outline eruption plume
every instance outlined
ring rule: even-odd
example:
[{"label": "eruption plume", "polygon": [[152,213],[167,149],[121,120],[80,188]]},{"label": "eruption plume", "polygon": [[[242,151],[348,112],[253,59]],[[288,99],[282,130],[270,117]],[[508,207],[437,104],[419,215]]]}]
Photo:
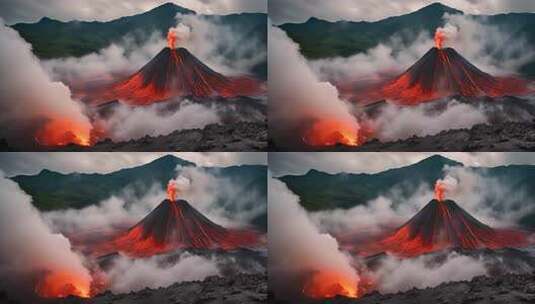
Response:
[{"label": "eruption plume", "polygon": [[168,47],[171,49],[175,49],[175,45],[177,37],[175,32],[170,29],[169,29],[167,37]]},{"label": "eruption plume", "polygon": [[438,180],[437,180],[435,184],[434,192],[435,196],[435,199],[440,202],[444,201],[446,188],[444,183],[442,181]]},{"label": "eruption plume", "polygon": [[436,48],[441,49],[442,49],[443,43],[445,42],[446,38],[446,36],[444,32],[441,28],[437,28],[435,32],[435,34],[434,39]]},{"label": "eruption plume", "polygon": [[168,181],[167,190],[168,199],[169,201],[174,202],[176,201],[176,197],[177,187],[176,182],[173,180]]}]

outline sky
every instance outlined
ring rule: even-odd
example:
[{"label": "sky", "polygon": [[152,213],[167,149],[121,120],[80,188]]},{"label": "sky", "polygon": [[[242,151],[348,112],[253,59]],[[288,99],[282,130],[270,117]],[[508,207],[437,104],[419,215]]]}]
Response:
[{"label": "sky", "polygon": [[[279,24],[289,22],[303,22],[311,17],[315,17],[326,20],[333,21],[341,20],[366,21],[375,21],[383,19],[387,17],[401,15],[409,13],[438,1],[435,0],[343,0],[269,0],[269,12],[271,20],[275,24]],[[531,0],[441,0],[442,4],[458,9],[470,14],[494,14],[510,12],[535,12],[535,1]]]},{"label": "sky", "polygon": [[0,153],[0,169],[6,176],[10,176],[22,174],[35,174],[39,172],[43,169],[64,173],[70,173],[74,172],[85,173],[109,173],[120,169],[142,165],[165,155],[174,155],[178,157],[195,163],[200,166],[211,167],[222,167],[246,164],[254,164],[267,165],[267,153],[257,152],[204,152],[156,153],[134,152],[130,153],[116,152],[54,152],[50,153],[40,152],[35,153]]},{"label": "sky", "polygon": [[280,176],[289,174],[300,175],[305,173],[311,169],[315,169],[321,171],[329,173],[338,173],[342,172],[351,173],[375,173],[412,164],[419,161],[436,154],[442,155],[447,158],[461,162],[467,166],[472,166],[493,167],[502,165],[517,164],[530,164],[535,165],[535,153],[518,152],[514,153],[493,152],[467,153],[455,152],[433,153],[393,152],[361,152],[357,153],[339,152],[323,153],[269,153],[269,169],[273,176]]},{"label": "sky", "polygon": [[267,0],[112,0],[0,0],[0,16],[8,24],[13,24],[19,22],[34,22],[46,16],[56,20],[67,21],[74,20],[95,21],[106,21],[125,16],[133,15],[145,12],[167,2],[171,2],[203,14],[224,14],[246,12],[267,12]]}]

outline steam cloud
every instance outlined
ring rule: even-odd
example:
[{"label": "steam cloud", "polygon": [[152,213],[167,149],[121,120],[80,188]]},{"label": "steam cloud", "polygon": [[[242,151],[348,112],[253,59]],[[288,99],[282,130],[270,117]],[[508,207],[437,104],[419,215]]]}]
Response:
[{"label": "steam cloud", "polygon": [[83,107],[71,98],[71,92],[64,84],[52,81],[40,65],[38,60],[31,51],[31,46],[22,39],[16,31],[4,25],[4,21],[0,18],[0,74],[5,75],[0,86],[0,129],[0,136],[19,143],[23,134],[31,144],[36,131],[43,127],[45,122],[66,119],[79,126],[88,138],[92,126],[84,114]]},{"label": "steam cloud", "polygon": [[289,280],[285,275],[296,275],[308,273],[315,271],[332,271],[340,274],[349,279],[356,286],[359,281],[359,277],[351,265],[351,260],[349,256],[339,250],[337,240],[327,233],[321,233],[309,218],[307,213],[299,204],[299,198],[288,190],[282,182],[273,178],[269,178],[269,199],[268,206],[269,210],[268,227],[268,232],[270,239],[268,244],[270,257],[269,263],[270,275],[270,281],[274,282],[275,288],[281,288],[283,284],[287,284]]},{"label": "steam cloud", "polygon": [[336,88],[327,82],[321,82],[308,65],[306,60],[299,52],[297,45],[280,29],[269,25],[269,71],[268,79],[270,107],[269,106],[270,130],[276,138],[284,136],[290,130],[294,130],[307,121],[321,119],[335,119],[348,124],[358,131],[359,127],[355,117],[351,115],[349,106],[343,101],[339,99]]},{"label": "steam cloud", "polygon": [[[65,284],[72,283],[71,279],[80,283],[75,286],[89,292],[91,277],[89,272],[84,265],[84,259],[72,250],[69,240],[61,234],[53,233],[41,218],[39,212],[31,205],[31,197],[22,191],[16,183],[4,177],[0,171],[1,176],[0,183],[0,227],[5,233],[0,234],[0,276],[4,284],[24,283],[16,280],[36,278],[43,280],[43,274],[53,276],[60,273],[67,274]],[[33,291],[33,286],[29,285],[15,290]]]}]

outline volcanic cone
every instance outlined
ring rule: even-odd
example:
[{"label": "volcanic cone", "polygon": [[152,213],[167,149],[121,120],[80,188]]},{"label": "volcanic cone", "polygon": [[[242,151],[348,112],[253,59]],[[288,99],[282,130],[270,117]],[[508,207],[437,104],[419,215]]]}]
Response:
[{"label": "volcanic cone", "polygon": [[166,199],[138,223],[106,245],[108,251],[119,251],[131,256],[149,256],[174,250],[186,248],[207,249],[218,249],[229,250],[241,247],[251,247],[257,244],[259,237],[257,233],[253,231],[227,229],[211,221],[184,200],[173,201]]},{"label": "volcanic cone", "polygon": [[496,249],[507,247],[524,247],[528,245],[528,234],[522,231],[507,229],[495,229],[477,220],[452,200],[441,201],[433,199],[412,218],[393,233],[380,241],[371,245],[366,251],[389,252],[396,255],[409,257],[450,248],[459,248],[469,250],[485,248]]},{"label": "volcanic cone", "polygon": [[211,69],[192,54],[185,48],[172,49],[167,47],[160,51],[157,55],[137,72],[112,86],[101,96],[92,99],[103,103],[113,100],[119,100],[132,105],[145,105],[167,100],[173,97],[195,97],[199,98],[214,97],[230,98],[240,96],[252,96],[261,94],[263,90],[261,84],[253,78],[245,76],[241,77],[227,77]]},{"label": "volcanic cone", "polygon": [[441,48],[433,47],[420,59],[403,73],[385,83],[371,88],[357,89],[352,85],[340,87],[341,93],[352,100],[367,103],[383,100],[389,100],[398,104],[411,105],[457,95],[468,97],[475,97],[486,96],[490,97],[513,96],[519,96],[528,94],[533,91],[529,89],[527,81],[513,77],[496,77],[482,71],[472,64],[452,48]]}]

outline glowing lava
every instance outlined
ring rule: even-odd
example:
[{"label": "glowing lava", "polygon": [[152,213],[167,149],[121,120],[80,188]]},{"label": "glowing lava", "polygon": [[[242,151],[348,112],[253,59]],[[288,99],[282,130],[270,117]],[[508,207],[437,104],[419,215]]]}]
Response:
[{"label": "glowing lava", "polygon": [[39,130],[35,133],[35,139],[40,145],[47,146],[64,146],[70,144],[74,144],[84,146],[89,146],[91,143],[91,127],[68,119],[56,119],[48,122]]},{"label": "glowing lava", "polygon": [[317,272],[312,275],[305,284],[303,288],[303,293],[309,297],[317,299],[330,298],[337,296],[341,296],[353,298],[357,298],[359,296],[358,291],[358,281],[337,272],[329,271],[320,271],[322,272]]},{"label": "glowing lava", "polygon": [[168,200],[172,202],[175,202],[176,200],[177,189],[176,182],[172,180],[171,179],[168,183],[167,188],[167,192]]},{"label": "glowing lava", "polygon": [[446,188],[445,189],[445,185],[442,181],[438,180],[437,180],[435,184],[434,192],[435,196],[435,199],[440,202],[444,201]]},{"label": "glowing lava", "polygon": [[167,36],[168,47],[171,49],[175,49],[176,39],[177,41],[177,36],[175,32],[171,29],[169,29]]},{"label": "glowing lava", "polygon": [[436,48],[441,49],[442,49],[443,43],[445,42],[446,38],[446,36],[442,29],[438,28],[435,33],[434,39]]},{"label": "glowing lava", "polygon": [[350,146],[357,146],[363,142],[360,140],[359,135],[360,127],[355,123],[332,119],[318,120],[305,132],[303,140],[307,144],[313,146],[331,146],[339,144]]},{"label": "glowing lava", "polygon": [[69,296],[74,296],[86,298],[90,297],[91,284],[89,279],[69,272],[52,272],[47,274],[40,280],[38,282],[35,288],[36,293],[41,297],[50,298],[61,298]]}]

